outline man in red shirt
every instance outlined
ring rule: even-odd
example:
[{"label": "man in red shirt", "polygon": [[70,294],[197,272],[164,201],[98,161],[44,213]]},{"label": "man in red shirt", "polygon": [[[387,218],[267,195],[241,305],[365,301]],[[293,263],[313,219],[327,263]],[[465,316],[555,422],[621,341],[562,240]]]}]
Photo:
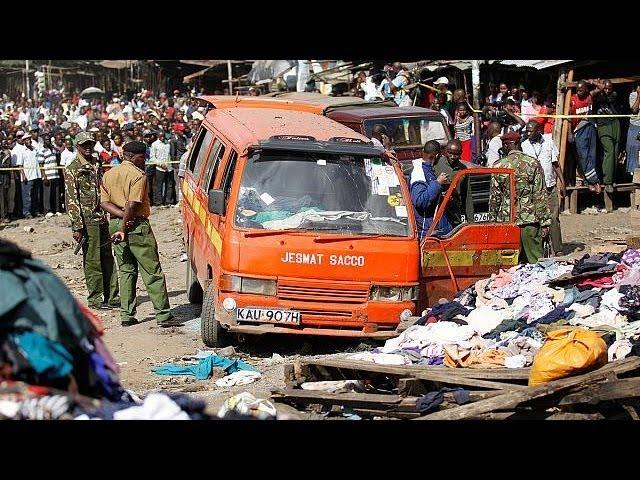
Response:
[{"label": "man in red shirt", "polygon": [[[572,119],[573,134],[575,141],[576,151],[579,163],[591,191],[601,192],[600,180],[596,171],[596,160],[597,132],[596,127],[592,120],[587,117]],[[585,80],[577,82],[576,94],[572,95],[570,106],[570,115],[585,115],[592,112],[592,96]]]}]

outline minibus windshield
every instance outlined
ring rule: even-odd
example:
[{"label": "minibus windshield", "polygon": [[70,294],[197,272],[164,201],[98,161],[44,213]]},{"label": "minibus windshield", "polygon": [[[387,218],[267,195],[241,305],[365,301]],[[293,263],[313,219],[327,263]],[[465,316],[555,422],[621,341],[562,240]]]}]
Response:
[{"label": "minibus windshield", "polygon": [[291,229],[350,234],[370,234],[393,236],[409,236],[411,232],[408,220],[408,211],[396,171],[389,161],[379,158],[365,158],[360,156],[314,152],[273,151],[265,150],[253,154],[247,161],[242,178],[235,216],[235,225],[241,227],[270,230],[287,230]]}]

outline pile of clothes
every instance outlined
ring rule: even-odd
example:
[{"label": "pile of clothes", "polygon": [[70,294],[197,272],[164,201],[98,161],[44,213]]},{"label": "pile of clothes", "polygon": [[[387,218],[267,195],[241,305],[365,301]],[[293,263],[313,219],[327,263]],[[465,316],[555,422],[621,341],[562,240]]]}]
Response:
[{"label": "pile of clothes", "polygon": [[458,293],[452,301],[442,301],[426,311],[420,320],[396,337],[387,341],[383,347],[349,356],[350,359],[370,361],[390,365],[406,365],[415,364],[475,368],[521,368],[530,366],[546,338],[548,332],[562,328],[576,328],[594,330],[601,334],[609,348],[609,361],[619,360],[631,354],[640,354],[640,249],[628,249],[618,254],[587,255],[574,262],[544,260],[534,264],[518,265],[478,281],[472,286]]},{"label": "pile of clothes", "polygon": [[150,394],[143,400],[123,388],[119,380],[119,368],[101,338],[104,330],[100,320],[87,308],[76,301],[62,281],[42,262],[35,259],[11,242],[0,240],[0,291],[5,292],[0,298],[0,417],[15,419],[45,419],[80,418],[194,419],[204,418],[204,402],[181,395],[158,393]]}]

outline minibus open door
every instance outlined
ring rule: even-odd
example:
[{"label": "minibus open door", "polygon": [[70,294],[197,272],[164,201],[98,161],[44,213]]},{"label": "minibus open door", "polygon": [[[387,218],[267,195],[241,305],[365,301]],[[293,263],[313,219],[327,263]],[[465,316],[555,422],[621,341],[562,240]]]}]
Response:
[{"label": "minibus open door", "polygon": [[[452,299],[456,293],[502,269],[506,269],[518,263],[520,244],[520,231],[515,222],[515,175],[513,169],[499,168],[471,168],[457,172],[437,209],[427,235],[420,244],[421,270],[419,312],[437,303],[440,298]],[[457,204],[459,210],[465,205],[463,215],[457,217],[459,223],[449,232],[440,232],[436,227],[443,215],[454,216],[451,211]],[[465,202],[470,194],[472,202]]]}]

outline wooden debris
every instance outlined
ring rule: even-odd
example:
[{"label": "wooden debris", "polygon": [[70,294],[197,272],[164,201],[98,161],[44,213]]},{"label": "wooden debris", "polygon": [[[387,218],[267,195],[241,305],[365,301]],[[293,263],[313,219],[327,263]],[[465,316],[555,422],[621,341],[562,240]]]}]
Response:
[{"label": "wooden debris", "polygon": [[[635,407],[640,407],[640,357],[633,357],[610,363],[595,371],[554,381],[535,387],[527,387],[529,369],[458,369],[435,366],[410,365],[392,366],[338,358],[315,360],[297,360],[294,365],[284,368],[287,388],[272,391],[272,399],[277,402],[309,407],[317,404],[342,411],[342,406],[365,418],[382,417],[425,420],[495,419],[596,420],[608,418],[640,419]],[[334,393],[304,390],[298,386],[305,381],[341,380],[347,378],[362,380],[367,387],[367,393]],[[420,397],[426,393],[439,390],[443,387],[459,387],[469,391],[469,402],[463,405],[456,404],[453,392],[443,392],[444,400],[437,410],[421,414],[416,405]]]}]

